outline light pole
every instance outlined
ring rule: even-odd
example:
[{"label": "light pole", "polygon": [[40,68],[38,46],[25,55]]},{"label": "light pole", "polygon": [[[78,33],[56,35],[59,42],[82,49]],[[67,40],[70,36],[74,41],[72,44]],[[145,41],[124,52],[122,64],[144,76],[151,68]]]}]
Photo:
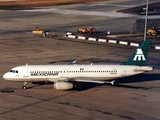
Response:
[{"label": "light pole", "polygon": [[144,42],[146,40],[146,36],[147,26],[148,12],[148,0],[147,0],[146,9],[145,24],[144,33]]}]

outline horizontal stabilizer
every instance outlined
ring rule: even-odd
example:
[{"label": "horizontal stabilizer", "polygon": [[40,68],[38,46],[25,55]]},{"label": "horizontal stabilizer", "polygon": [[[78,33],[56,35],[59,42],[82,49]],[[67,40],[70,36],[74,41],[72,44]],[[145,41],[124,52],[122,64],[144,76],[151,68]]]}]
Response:
[{"label": "horizontal stabilizer", "polygon": [[152,71],[153,69],[153,67],[145,66],[141,66],[140,68],[136,68],[135,71],[139,72],[137,71],[143,71],[147,72],[148,71]]}]

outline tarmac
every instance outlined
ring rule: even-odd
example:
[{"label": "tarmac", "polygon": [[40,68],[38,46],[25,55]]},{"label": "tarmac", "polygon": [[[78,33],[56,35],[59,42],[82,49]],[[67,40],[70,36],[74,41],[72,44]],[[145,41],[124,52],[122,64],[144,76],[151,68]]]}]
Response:
[{"label": "tarmac", "polygon": [[[3,74],[10,70],[12,68],[16,66],[28,64],[67,64],[71,61],[76,60],[78,64],[118,64],[126,60],[137,47],[106,43],[97,43],[99,42],[81,40],[64,38],[56,38],[50,39],[32,35],[30,31],[34,30],[37,26],[44,30],[49,30],[62,33],[77,31],[79,27],[95,27],[99,31],[130,31],[137,17],[123,17],[101,16],[78,14],[64,14],[57,12],[52,12],[15,10],[0,10],[1,15],[0,18],[0,36],[1,34],[0,45],[1,56],[0,63],[0,77],[1,75],[0,84],[0,120],[59,120],[69,120],[73,119],[78,120],[104,120],[108,119],[113,120],[160,120],[160,80],[160,70],[158,69],[160,64],[160,51],[151,49],[148,58],[147,64],[156,67],[153,71],[143,74],[120,79],[117,80],[114,86],[106,84],[79,83],[77,90],[59,91],[53,89],[53,84],[49,83],[48,84],[40,83],[28,83],[27,85],[28,89],[25,90],[21,89],[24,83],[6,81],[2,78]],[[46,9],[52,9],[78,11],[82,10],[89,11],[97,11],[110,12],[132,6],[136,6],[143,3],[138,0],[122,0],[118,1],[114,0],[112,1],[107,1],[85,4],[66,5],[51,7],[46,7]],[[140,43],[144,40],[137,38],[134,41]],[[154,43],[159,44],[159,41],[154,41]],[[129,39],[125,41],[133,41]]]}]

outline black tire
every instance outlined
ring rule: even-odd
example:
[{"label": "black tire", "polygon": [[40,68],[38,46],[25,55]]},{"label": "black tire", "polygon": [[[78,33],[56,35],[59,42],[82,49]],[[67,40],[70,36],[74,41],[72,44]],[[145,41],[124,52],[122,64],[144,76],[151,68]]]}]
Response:
[{"label": "black tire", "polygon": [[25,90],[26,88],[26,86],[22,86],[22,89]]}]

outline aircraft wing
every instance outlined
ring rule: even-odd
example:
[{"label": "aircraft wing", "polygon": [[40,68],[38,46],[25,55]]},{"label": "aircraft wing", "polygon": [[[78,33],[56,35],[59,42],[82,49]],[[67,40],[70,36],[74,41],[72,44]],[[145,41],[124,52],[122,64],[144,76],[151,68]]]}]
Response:
[{"label": "aircraft wing", "polygon": [[111,81],[105,81],[93,80],[80,78],[74,78],[76,79],[72,79],[72,81],[83,82],[95,83],[102,84],[109,83],[113,85],[114,85],[115,80]]},{"label": "aircraft wing", "polygon": [[95,83],[102,84],[109,83],[113,85],[115,80],[111,81],[105,81],[95,80],[84,78],[69,78],[61,77],[55,76],[57,77],[52,77],[48,79],[50,82],[54,82],[61,81],[68,82],[66,81],[70,82],[69,81],[84,82]]},{"label": "aircraft wing", "polygon": [[96,83],[103,84],[107,81],[98,81],[86,79],[74,79],[73,81],[81,82],[85,82]]}]

